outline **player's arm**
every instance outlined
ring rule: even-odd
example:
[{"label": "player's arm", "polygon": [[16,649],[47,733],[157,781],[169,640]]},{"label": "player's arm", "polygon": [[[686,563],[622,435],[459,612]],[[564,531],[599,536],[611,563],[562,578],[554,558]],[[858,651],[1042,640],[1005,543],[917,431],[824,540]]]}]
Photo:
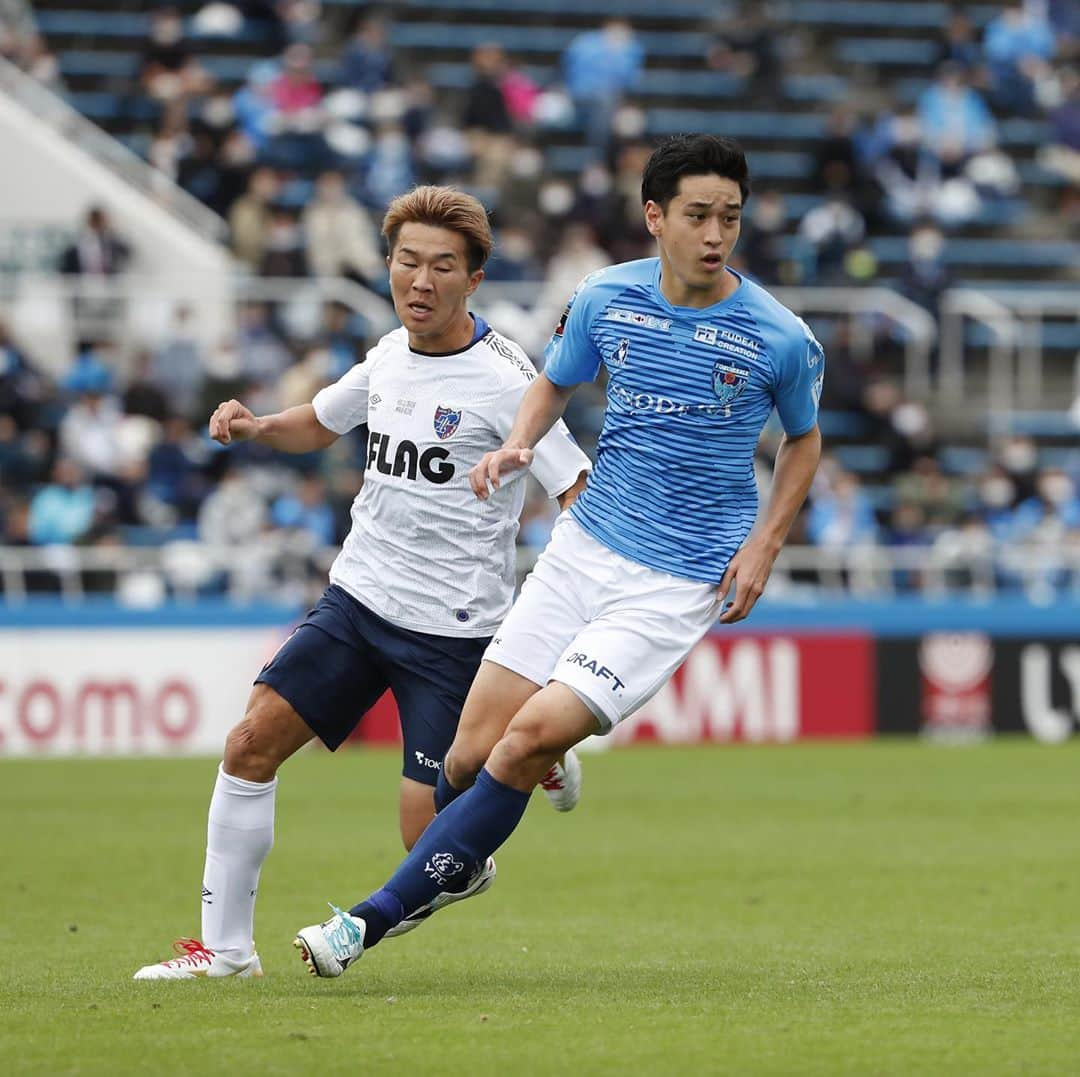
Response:
[{"label": "player's arm", "polygon": [[[720,618],[720,623],[732,623],[745,618],[761,595],[793,521],[808,493],[821,453],[821,434],[816,420],[825,366],[824,352],[808,327],[800,322],[804,335],[796,337],[781,370],[775,393],[776,408],[785,431],[776,459],[770,501],[764,518],[730,562],[719,587],[719,599],[727,605]],[[734,586],[734,596],[731,602],[725,601]]]},{"label": "player's arm", "polygon": [[300,405],[278,413],[258,417],[238,401],[233,399],[222,403],[216,408],[209,422],[209,435],[224,446],[234,441],[256,440],[277,450],[289,453],[306,453],[325,448],[335,442],[340,435],[321,424],[312,404]]},{"label": "player's arm", "polygon": [[733,623],[746,617],[763,592],[773,566],[798,511],[807,495],[821,455],[821,436],[817,424],[808,431],[796,437],[784,435],[777,453],[771,495],[765,519],[730,561],[719,588],[719,599],[724,602],[734,584],[734,600],[727,604],[719,619],[721,623]]},{"label": "player's arm", "polygon": [[562,416],[576,385],[562,386],[554,383],[541,373],[532,383],[522,399],[511,431],[500,449],[485,454],[480,461],[470,472],[470,484],[478,499],[486,500],[491,490],[499,489],[501,475],[526,467],[532,463],[534,446]]}]

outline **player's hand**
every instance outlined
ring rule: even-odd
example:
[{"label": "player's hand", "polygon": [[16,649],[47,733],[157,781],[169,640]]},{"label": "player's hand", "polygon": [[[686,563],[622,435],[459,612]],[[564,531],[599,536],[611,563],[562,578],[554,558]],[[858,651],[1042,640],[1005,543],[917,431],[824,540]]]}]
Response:
[{"label": "player's hand", "polygon": [[[738,550],[729,563],[718,589],[718,599],[725,607],[718,621],[726,625],[746,618],[763,592],[777,554],[751,539],[747,544]],[[730,602],[725,601],[734,587],[734,599]]]},{"label": "player's hand", "polygon": [[223,445],[229,445],[233,440],[240,441],[250,440],[258,436],[259,428],[258,420],[254,414],[237,400],[233,399],[218,405],[209,421],[209,434],[212,439]]},{"label": "player's hand", "polygon": [[487,500],[491,491],[499,489],[501,477],[508,473],[530,467],[535,451],[524,448],[502,448],[495,451],[486,453],[477,465],[470,470],[469,481],[474,494],[481,500]]}]

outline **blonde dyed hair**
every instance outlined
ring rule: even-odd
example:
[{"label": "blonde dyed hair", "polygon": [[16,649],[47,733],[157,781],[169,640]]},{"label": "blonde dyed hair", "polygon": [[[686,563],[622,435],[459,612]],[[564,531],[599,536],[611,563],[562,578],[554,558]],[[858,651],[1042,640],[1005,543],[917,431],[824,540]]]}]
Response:
[{"label": "blonde dyed hair", "polygon": [[402,226],[408,223],[417,223],[446,229],[461,235],[465,240],[468,271],[472,273],[483,267],[493,248],[493,238],[486,211],[481,203],[472,196],[450,187],[428,185],[417,187],[405,194],[400,195],[391,202],[383,219],[382,232],[387,239],[389,251],[393,253]]}]

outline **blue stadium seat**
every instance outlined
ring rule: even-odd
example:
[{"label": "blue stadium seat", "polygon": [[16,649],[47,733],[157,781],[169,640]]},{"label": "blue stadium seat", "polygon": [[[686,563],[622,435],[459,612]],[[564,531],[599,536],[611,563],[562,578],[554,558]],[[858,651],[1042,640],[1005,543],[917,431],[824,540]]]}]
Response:
[{"label": "blue stadium seat", "polygon": [[77,76],[110,78],[135,76],[140,58],[132,51],[120,52],[89,50],[72,50],[60,52],[58,56],[61,72],[64,76],[71,77]]},{"label": "blue stadium seat", "polygon": [[669,109],[650,109],[647,113],[647,130],[650,135],[672,134],[689,130],[717,133],[743,139],[819,139],[825,136],[827,124],[827,117],[811,113]]},{"label": "blue stadium seat", "polygon": [[[392,26],[390,36],[393,46],[406,49],[469,50],[482,43],[496,43],[510,52],[561,53],[579,31],[573,28],[493,25],[454,25],[451,31],[442,23],[397,23]],[[699,33],[646,33],[637,34],[648,55],[655,57],[685,57],[702,58],[705,50],[705,38]]]},{"label": "blue stadium seat", "polygon": [[[656,18],[658,12],[655,0],[620,0],[614,7],[609,0],[398,0],[398,8],[402,10],[443,11],[456,14],[460,12],[487,13],[496,16],[507,14],[565,15],[602,17],[616,12],[630,18],[641,16]],[[725,4],[712,4],[706,12],[699,0],[669,0],[663,4],[662,15],[665,20],[687,20],[695,22],[722,14]],[[355,6],[355,0],[323,0],[327,6]]]},{"label": "blue stadium seat", "polygon": [[973,475],[978,474],[985,470],[989,459],[989,454],[986,449],[977,447],[952,445],[942,447],[938,454],[938,458],[943,470],[947,473],[961,475]]},{"label": "blue stadium seat", "polygon": [[834,54],[839,62],[846,64],[865,64],[907,66],[917,66],[932,65],[938,58],[938,46],[935,41],[910,38],[886,38],[859,37],[838,39],[834,46]]},{"label": "blue stadium seat", "polygon": [[836,457],[845,469],[859,474],[877,474],[887,470],[890,458],[889,452],[885,447],[877,445],[840,445],[829,446],[829,452]]},{"label": "blue stadium seat", "polygon": [[855,412],[836,410],[822,410],[819,414],[819,426],[823,437],[830,439],[841,438],[858,439],[866,434],[866,419],[860,414]]}]

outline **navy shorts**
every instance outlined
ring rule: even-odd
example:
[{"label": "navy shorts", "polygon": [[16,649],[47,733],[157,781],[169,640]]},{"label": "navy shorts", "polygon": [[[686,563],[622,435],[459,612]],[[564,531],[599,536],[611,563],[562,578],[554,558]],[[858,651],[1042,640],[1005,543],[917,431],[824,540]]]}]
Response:
[{"label": "navy shorts", "polygon": [[254,681],[267,684],[288,702],[330,750],[336,750],[388,687],[394,694],[400,716],[404,746],[404,776],[434,787],[446,752],[452,743],[466,696],[490,639],[437,636],[404,629],[385,621],[336,585],[331,585],[305,620],[285,642]]}]

